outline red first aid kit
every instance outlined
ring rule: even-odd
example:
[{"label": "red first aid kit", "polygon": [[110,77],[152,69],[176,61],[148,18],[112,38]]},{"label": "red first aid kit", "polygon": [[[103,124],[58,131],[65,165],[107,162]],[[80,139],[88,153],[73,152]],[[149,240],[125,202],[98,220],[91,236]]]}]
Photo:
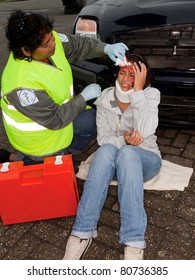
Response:
[{"label": "red first aid kit", "polygon": [[50,157],[45,159],[43,164],[24,166],[22,161],[0,164],[0,214],[3,225],[27,222],[46,219],[76,215],[77,207],[79,199],[77,183],[71,154],[64,156]]}]

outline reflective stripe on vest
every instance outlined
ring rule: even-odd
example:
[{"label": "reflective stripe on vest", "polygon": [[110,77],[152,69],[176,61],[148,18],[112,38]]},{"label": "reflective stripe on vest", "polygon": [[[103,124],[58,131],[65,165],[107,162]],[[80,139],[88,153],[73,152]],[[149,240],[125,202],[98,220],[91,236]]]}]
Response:
[{"label": "reflective stripe on vest", "polygon": [[72,98],[74,95],[73,86],[72,84],[70,87],[70,94]]},{"label": "reflective stripe on vest", "polygon": [[23,123],[16,122],[13,118],[9,117],[6,113],[2,111],[3,116],[7,124],[12,126],[21,131],[39,131],[48,129],[42,126],[37,123],[33,122]]}]

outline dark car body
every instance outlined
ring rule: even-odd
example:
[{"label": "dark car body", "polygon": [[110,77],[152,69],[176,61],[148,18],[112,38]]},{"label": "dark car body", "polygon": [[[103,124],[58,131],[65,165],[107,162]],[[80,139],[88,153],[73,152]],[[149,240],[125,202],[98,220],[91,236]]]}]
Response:
[{"label": "dark car body", "polygon": [[[161,101],[159,109],[160,126],[173,127],[195,128],[195,1],[147,0],[109,0],[105,1],[101,0],[99,1],[90,1],[79,13],[74,25],[73,33],[78,33],[77,27],[79,19],[89,19],[96,24],[95,36],[108,43],[124,42],[129,48],[131,52],[137,53],[142,55],[146,58],[154,73],[154,79],[151,85],[161,90]],[[104,88],[111,85],[113,81],[113,74],[116,68],[108,57],[104,57],[72,65],[76,92],[90,82],[97,82]],[[83,35],[81,30],[80,35]]]}]

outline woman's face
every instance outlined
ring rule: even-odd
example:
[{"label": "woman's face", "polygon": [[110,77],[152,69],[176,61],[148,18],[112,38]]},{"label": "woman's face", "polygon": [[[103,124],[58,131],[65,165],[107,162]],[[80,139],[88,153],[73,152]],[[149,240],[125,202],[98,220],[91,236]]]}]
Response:
[{"label": "woman's face", "polygon": [[118,73],[118,81],[120,86],[123,91],[127,91],[133,88],[134,88],[134,81],[135,77],[133,67],[133,63],[132,66],[125,67],[121,67]]},{"label": "woman's face", "polygon": [[55,39],[52,33],[52,32],[45,34],[45,35],[43,39],[42,44],[33,52],[32,57],[33,59],[41,61],[43,60],[43,61],[54,54],[55,52],[55,48],[56,44],[55,43]]}]

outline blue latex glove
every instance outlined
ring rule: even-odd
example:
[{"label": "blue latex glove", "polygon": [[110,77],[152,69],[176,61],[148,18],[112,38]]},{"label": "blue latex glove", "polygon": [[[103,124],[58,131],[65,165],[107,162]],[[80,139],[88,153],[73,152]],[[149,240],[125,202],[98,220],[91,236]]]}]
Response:
[{"label": "blue latex glove", "polygon": [[117,58],[118,58],[123,61],[124,61],[124,57],[127,50],[129,50],[129,48],[123,43],[118,43],[114,44],[107,44],[104,49],[104,52],[109,56],[112,61],[116,62]]},{"label": "blue latex glove", "polygon": [[85,100],[86,101],[99,97],[101,93],[101,87],[97,84],[93,83],[95,84],[91,84],[84,88],[84,89],[81,93],[81,94]]}]

